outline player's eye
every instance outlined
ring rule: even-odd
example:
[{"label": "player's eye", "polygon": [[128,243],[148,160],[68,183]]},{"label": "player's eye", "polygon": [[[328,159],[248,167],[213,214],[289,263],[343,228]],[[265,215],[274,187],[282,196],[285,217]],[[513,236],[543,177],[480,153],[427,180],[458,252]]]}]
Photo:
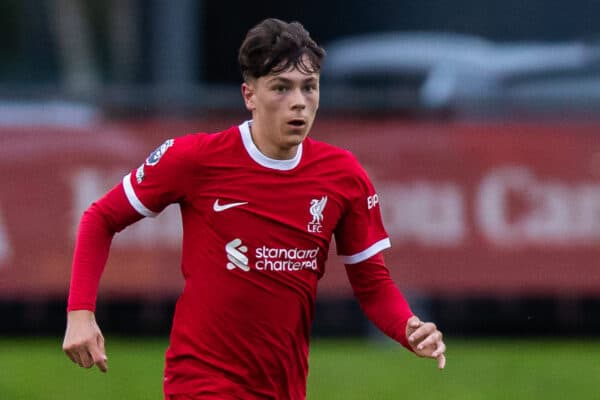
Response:
[{"label": "player's eye", "polygon": [[280,93],[285,93],[288,89],[288,87],[283,85],[275,85],[273,88],[274,91]]}]

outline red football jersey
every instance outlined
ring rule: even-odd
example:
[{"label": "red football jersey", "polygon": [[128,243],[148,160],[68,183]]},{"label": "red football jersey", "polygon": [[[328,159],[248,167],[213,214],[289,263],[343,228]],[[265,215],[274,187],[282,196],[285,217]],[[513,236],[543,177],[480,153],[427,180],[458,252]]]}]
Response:
[{"label": "red football jersey", "polygon": [[366,173],[350,152],[308,138],[299,146],[296,157],[289,160],[274,160],[263,155],[252,142],[249,121],[222,132],[211,134],[200,133],[166,141],[146,159],[145,163],[123,179],[124,190],[131,205],[142,215],[154,216],[171,203],[180,204],[183,225],[182,270],[186,285],[177,303],[166,361],[164,384],[166,393],[202,393],[248,399],[258,398],[305,399],[309,342],[318,279],[323,275],[332,235],[336,238],[337,249],[346,264],[358,263],[389,247],[390,243],[382,223],[375,190]]}]

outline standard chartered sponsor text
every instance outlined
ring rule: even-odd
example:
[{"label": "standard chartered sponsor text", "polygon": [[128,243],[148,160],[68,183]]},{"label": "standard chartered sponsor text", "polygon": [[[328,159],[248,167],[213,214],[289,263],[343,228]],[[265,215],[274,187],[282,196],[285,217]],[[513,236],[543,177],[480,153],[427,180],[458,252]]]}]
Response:
[{"label": "standard chartered sponsor text", "polygon": [[317,256],[319,252],[319,248],[309,249],[287,248],[271,248],[263,245],[255,250],[256,262],[255,266],[258,271],[279,271],[283,272],[290,271],[300,271],[306,269],[317,270]]}]

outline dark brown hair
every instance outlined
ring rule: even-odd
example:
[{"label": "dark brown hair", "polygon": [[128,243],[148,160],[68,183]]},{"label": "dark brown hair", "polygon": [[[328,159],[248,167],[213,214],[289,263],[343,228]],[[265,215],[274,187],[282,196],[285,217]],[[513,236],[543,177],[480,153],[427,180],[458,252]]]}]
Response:
[{"label": "dark brown hair", "polygon": [[298,22],[289,23],[273,18],[264,20],[249,30],[239,50],[238,60],[242,75],[245,81],[262,77],[272,73],[279,73],[287,70],[292,67],[296,68],[302,72],[309,73],[319,72],[321,68],[321,62],[325,55],[325,50],[316,44],[302,25]]}]

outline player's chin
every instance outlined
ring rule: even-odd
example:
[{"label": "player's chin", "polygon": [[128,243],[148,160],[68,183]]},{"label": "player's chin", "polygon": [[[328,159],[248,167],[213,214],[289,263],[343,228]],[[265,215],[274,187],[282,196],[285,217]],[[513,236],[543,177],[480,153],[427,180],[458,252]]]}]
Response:
[{"label": "player's chin", "polygon": [[308,134],[309,128],[307,124],[301,125],[292,125],[288,124],[286,127],[286,135],[290,141],[298,141],[297,145],[304,140]]}]

